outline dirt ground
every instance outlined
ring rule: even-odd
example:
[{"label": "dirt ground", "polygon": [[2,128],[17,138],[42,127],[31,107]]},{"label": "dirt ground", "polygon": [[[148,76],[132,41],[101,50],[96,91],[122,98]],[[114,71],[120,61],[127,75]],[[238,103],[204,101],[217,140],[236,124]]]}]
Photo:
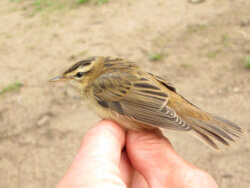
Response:
[{"label": "dirt ground", "polygon": [[168,137],[180,155],[189,162],[209,172],[216,180],[220,186],[225,188],[236,187],[242,188],[250,186],[250,71],[245,64],[245,59],[250,53],[250,1],[244,0],[207,0],[199,4],[192,4],[185,0],[143,0],[111,0],[106,3],[99,5],[93,1],[85,4],[72,6],[69,0],[64,7],[56,7],[49,9],[45,7],[38,9],[25,0],[18,1],[0,0],[0,90],[17,81],[21,82],[21,87],[14,90],[9,89],[0,95],[0,187],[53,187],[67,170],[73,159],[80,145],[85,132],[100,120],[87,109],[77,92],[63,84],[49,84],[48,79],[58,74],[71,64],[86,57],[104,55],[123,57],[135,61],[146,70],[165,78],[174,84],[179,92],[195,104],[205,110],[229,119],[240,125],[245,131],[245,135],[229,149],[225,148],[220,152],[215,152],[190,135],[172,131],[167,132]]}]

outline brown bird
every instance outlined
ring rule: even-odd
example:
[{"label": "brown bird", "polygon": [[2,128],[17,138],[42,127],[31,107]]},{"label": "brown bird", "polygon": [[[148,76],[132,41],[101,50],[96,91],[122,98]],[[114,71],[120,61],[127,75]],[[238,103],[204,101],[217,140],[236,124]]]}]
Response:
[{"label": "brown bird", "polygon": [[111,119],[128,129],[139,130],[152,130],[158,128],[162,128],[195,133],[199,138],[214,149],[219,149],[216,141],[229,147],[229,143],[235,141],[235,137],[239,137],[242,133],[242,129],[232,122],[204,111],[194,105],[177,93],[174,86],[162,78],[146,72],[140,68],[133,62],[121,58],[103,57],[92,57],[75,64],[68,69],[60,76],[54,77],[49,81],[69,81],[73,86],[79,90],[90,109],[102,118]]}]

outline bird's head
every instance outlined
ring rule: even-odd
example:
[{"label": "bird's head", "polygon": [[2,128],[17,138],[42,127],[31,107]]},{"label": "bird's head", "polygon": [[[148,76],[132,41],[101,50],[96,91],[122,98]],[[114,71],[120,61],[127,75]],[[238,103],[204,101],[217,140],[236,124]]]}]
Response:
[{"label": "bird's head", "polygon": [[53,82],[68,81],[72,86],[81,91],[84,91],[89,84],[98,74],[98,68],[100,64],[103,60],[103,57],[92,57],[85,60],[80,61],[76,63],[65,71],[62,75],[54,77],[48,81]]}]

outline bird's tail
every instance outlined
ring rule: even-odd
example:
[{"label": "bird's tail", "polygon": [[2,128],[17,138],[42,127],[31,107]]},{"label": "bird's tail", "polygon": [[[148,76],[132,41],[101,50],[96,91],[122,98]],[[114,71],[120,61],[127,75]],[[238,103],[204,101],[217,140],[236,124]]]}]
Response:
[{"label": "bird's tail", "polygon": [[173,108],[176,112],[191,128],[193,133],[204,142],[208,145],[214,149],[219,150],[218,142],[223,144],[230,147],[230,143],[233,142],[243,134],[243,130],[239,126],[232,122],[223,118],[214,115],[206,112],[197,107],[180,95],[176,95],[174,92],[170,92],[171,96],[171,100],[169,100],[168,105]]},{"label": "bird's tail", "polygon": [[220,117],[204,112],[199,109],[200,113],[203,115],[199,116],[186,116],[182,118],[187,122],[190,127],[191,125],[194,134],[207,144],[214,149],[218,150],[219,148],[216,142],[214,141],[217,141],[227,146],[230,146],[230,142],[235,142],[235,138],[239,138],[242,134],[243,132],[241,128],[234,123],[230,121]]}]

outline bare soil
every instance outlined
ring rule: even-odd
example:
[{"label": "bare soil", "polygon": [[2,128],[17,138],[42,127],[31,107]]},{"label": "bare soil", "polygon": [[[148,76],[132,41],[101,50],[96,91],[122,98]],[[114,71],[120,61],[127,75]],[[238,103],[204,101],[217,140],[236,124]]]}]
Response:
[{"label": "bare soil", "polygon": [[[118,1],[112,0],[99,6],[93,2],[61,9],[57,8],[37,11],[25,1],[17,2],[6,0],[0,0],[0,89],[19,79],[22,85],[18,91],[10,91],[0,94],[0,187],[51,187],[56,184],[69,167],[80,145],[85,132],[100,120],[87,109],[78,93],[63,84],[49,84],[48,79],[58,74],[72,63],[90,56],[118,56],[135,61],[146,70],[167,79],[175,85],[179,92],[195,104],[205,110],[229,119],[240,125],[245,131],[245,135],[230,148],[226,148],[219,152],[213,151],[199,141],[188,134],[171,131],[166,133],[180,155],[189,162],[209,172],[216,180],[220,187],[250,187],[250,70],[245,67],[245,59],[250,53],[250,1],[242,0],[207,0],[199,4],[192,4],[187,1],[159,0],[122,0]],[[156,56],[160,54],[157,61],[150,60],[150,56]]]}]

